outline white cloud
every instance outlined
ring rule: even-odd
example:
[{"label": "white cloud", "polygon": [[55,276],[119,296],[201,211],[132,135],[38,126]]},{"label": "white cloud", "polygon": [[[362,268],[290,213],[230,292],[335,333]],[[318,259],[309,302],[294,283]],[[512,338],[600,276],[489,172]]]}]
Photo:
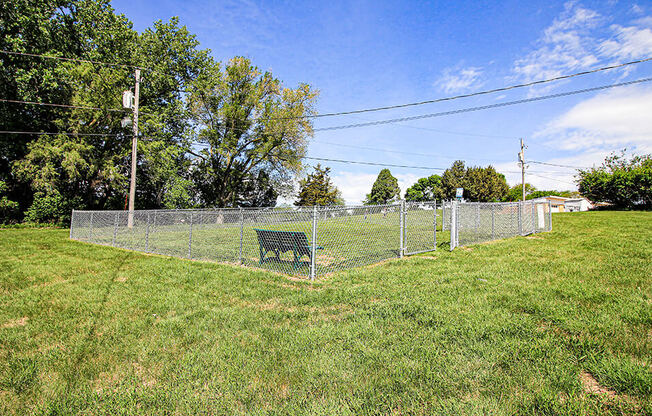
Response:
[{"label": "white cloud", "polygon": [[[526,81],[531,81],[555,77],[571,72],[594,68],[600,62],[606,60],[616,63],[647,57],[652,53],[652,17],[648,16],[636,19],[627,26],[613,24],[606,27],[608,20],[594,11],[583,7],[575,2],[567,2],[563,11],[543,33],[537,42],[536,48],[514,63],[513,72],[517,78]],[[550,90],[555,85],[549,84],[544,87],[539,87],[530,90],[530,95]],[[621,74],[627,74],[632,68],[620,69]]]},{"label": "white cloud", "polygon": [[536,136],[547,138],[548,144],[562,150],[586,151],[605,150],[612,150],[625,147],[641,152],[648,152],[652,150],[652,88],[630,87],[615,90],[595,96],[576,105],[568,111],[548,124],[545,128],[536,134]]},{"label": "white cloud", "polygon": [[559,76],[565,71],[584,69],[589,67],[598,61],[593,49],[592,30],[598,26],[602,20],[601,16],[595,11],[578,6],[573,1],[565,4],[565,10],[544,32],[538,43],[538,48],[515,62],[513,70],[519,78],[529,81]]},{"label": "white cloud", "polygon": [[[542,159],[530,156],[532,151],[526,153],[526,159],[537,160],[548,163],[580,167],[600,166],[607,155],[616,150],[627,148],[630,152],[639,154],[652,152],[652,88],[643,88],[634,86],[610,91],[588,99],[576,105],[549,123],[532,137],[532,144],[539,143],[553,150],[571,152],[570,156]],[[573,185],[575,172],[564,168],[530,163],[525,180],[540,189],[576,189]],[[510,185],[520,183],[519,168],[516,163],[496,165],[497,170],[505,174]]]},{"label": "white cloud", "polygon": [[615,36],[600,43],[599,50],[602,55],[620,60],[631,60],[652,55],[652,30],[648,27],[643,27],[633,26],[625,27],[618,25],[612,25],[611,29],[615,32]]},{"label": "white cloud", "polygon": [[463,91],[478,87],[482,85],[478,78],[482,75],[481,68],[475,67],[469,67],[467,68],[448,68],[444,70],[442,76],[435,84],[437,86],[446,93],[451,93]]}]

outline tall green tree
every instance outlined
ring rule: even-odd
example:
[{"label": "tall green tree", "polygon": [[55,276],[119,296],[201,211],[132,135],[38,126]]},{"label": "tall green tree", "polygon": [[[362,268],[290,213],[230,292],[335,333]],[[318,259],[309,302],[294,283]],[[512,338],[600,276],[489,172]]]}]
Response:
[{"label": "tall green tree", "polygon": [[131,127],[122,127],[121,122],[131,111],[120,112],[122,91],[133,88],[133,67],[120,65],[142,65],[139,134],[136,208],[176,208],[197,205],[195,188],[190,176],[191,162],[187,154],[192,128],[185,98],[189,83],[209,64],[208,51],[198,49],[198,40],[174,18],[166,23],[159,21],[138,36],[125,16],[114,13],[108,0],[79,0],[43,2],[25,0],[10,3],[10,8],[0,8],[0,28],[2,49],[115,63],[111,65],[0,55],[0,86],[3,95],[13,99],[95,107],[99,110],[54,108],[43,106],[0,105],[0,122],[14,130],[23,131],[72,132],[58,135],[21,135],[0,137],[0,180],[6,181],[9,195],[20,204],[20,209],[34,217],[40,206],[51,214],[37,215],[41,221],[50,216],[62,217],[55,210],[69,213],[72,208],[122,208],[128,191],[131,155]]},{"label": "tall green tree", "polygon": [[491,165],[487,167],[469,167],[466,172],[465,179],[466,184],[465,197],[471,201],[484,202],[493,202],[503,200],[509,189],[505,176],[497,172]]},{"label": "tall green tree", "polygon": [[466,188],[466,171],[465,162],[458,160],[453,163],[451,167],[445,170],[441,178],[441,188],[446,199],[451,199],[455,198],[457,188]]},{"label": "tall green tree", "polygon": [[614,153],[607,157],[600,167],[579,171],[578,178],[579,191],[582,195],[595,202],[607,202],[621,208],[632,208],[637,207],[652,208],[652,154],[640,155],[627,158],[624,150],[619,154]]},{"label": "tall green tree", "polygon": [[195,126],[196,140],[207,147],[193,153],[197,158],[193,175],[202,203],[209,206],[232,206],[236,204],[236,197],[248,178],[262,170],[266,171],[271,181],[278,188],[291,183],[291,178],[301,170],[301,160],[306,153],[307,141],[312,134],[312,121],[306,116],[314,113],[313,107],[317,92],[304,83],[294,89],[285,87],[269,72],[263,73],[246,58],[239,57],[231,60],[224,66],[214,61],[193,83],[189,103]]},{"label": "tall green tree", "polygon": [[397,179],[392,175],[389,169],[382,169],[372,187],[371,192],[366,197],[364,203],[368,205],[387,204],[395,201],[400,198],[400,190]]},{"label": "tall green tree", "polygon": [[441,180],[442,193],[446,199],[452,199],[456,197],[456,188],[464,188],[463,197],[468,200],[481,202],[499,201],[504,199],[509,189],[505,176],[497,172],[491,165],[486,167],[466,167],[464,161],[458,160],[453,163],[443,174]]},{"label": "tall green tree", "polygon": [[441,177],[438,175],[432,175],[426,178],[421,178],[414,184],[406,190],[405,197],[406,201],[425,201],[440,200],[445,198],[444,191],[442,187]]},{"label": "tall green tree", "polygon": [[[2,96],[16,100],[78,105],[91,105],[101,110],[73,109],[17,104],[0,104],[0,122],[7,130],[112,134],[120,134],[119,116],[104,109],[119,106],[119,97],[113,97],[111,102],[104,102],[112,87],[128,79],[123,68],[14,55],[3,55],[0,59],[0,87]],[[14,51],[122,63],[128,62],[136,36],[126,18],[113,12],[108,1],[40,1],[21,0],[14,2],[6,2],[0,10],[0,48]],[[19,204],[22,212],[35,203],[37,198],[46,198],[45,205],[53,206],[46,201],[60,198],[69,202],[76,197],[80,202],[93,193],[89,190],[98,183],[90,176],[94,166],[89,161],[93,148],[80,136],[18,135],[3,135],[0,139],[0,179],[7,181],[10,193]],[[111,162],[96,170],[111,176]],[[98,136],[94,138],[105,147],[110,147],[113,143]],[[83,123],[76,122],[83,118]]]},{"label": "tall green tree", "polygon": [[329,176],[330,168],[326,167],[322,168],[320,164],[313,168],[313,172],[299,182],[300,188],[295,205],[300,206],[309,206],[318,205],[322,206],[335,205],[341,205],[343,202],[341,198],[339,190],[333,185]]}]

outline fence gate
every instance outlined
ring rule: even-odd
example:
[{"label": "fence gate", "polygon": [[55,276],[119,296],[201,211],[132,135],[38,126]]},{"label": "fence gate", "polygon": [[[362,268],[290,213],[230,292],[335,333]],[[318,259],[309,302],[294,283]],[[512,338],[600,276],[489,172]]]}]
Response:
[{"label": "fence gate", "polygon": [[436,250],[436,202],[404,202],[404,253],[407,255],[414,254]]}]

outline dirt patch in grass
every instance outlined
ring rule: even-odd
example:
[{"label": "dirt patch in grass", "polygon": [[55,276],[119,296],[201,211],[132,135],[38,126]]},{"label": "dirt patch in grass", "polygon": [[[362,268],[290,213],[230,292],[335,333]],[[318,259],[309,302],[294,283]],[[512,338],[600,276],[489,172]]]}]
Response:
[{"label": "dirt patch in grass", "polygon": [[28,322],[29,318],[25,317],[24,317],[12,320],[6,322],[0,326],[0,329],[8,328],[12,328],[21,326],[25,326]]},{"label": "dirt patch in grass", "polygon": [[605,395],[610,398],[614,398],[618,395],[616,392],[600,385],[594,377],[589,373],[583,370],[580,374],[580,378],[584,391],[589,394]]},{"label": "dirt patch in grass", "polygon": [[152,387],[158,383],[149,370],[145,369],[140,363],[136,362],[132,364],[136,375],[139,379],[144,387]]},{"label": "dirt patch in grass", "polygon": [[543,240],[543,237],[539,236],[527,236],[524,238],[528,239],[533,240]]},{"label": "dirt patch in grass", "polygon": [[613,390],[599,384],[597,380],[593,376],[593,375],[586,371],[580,371],[580,379],[583,389],[586,394],[604,397],[607,401],[619,407],[623,405],[638,414],[641,412],[642,408],[638,400],[626,394],[619,393]]}]

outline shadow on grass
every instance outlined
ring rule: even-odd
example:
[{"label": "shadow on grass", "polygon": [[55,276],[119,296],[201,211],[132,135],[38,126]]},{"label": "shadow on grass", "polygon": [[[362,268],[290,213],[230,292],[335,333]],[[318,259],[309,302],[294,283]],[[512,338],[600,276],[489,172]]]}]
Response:
[{"label": "shadow on grass", "polygon": [[64,374],[67,387],[65,391],[72,391],[71,387],[75,386],[81,379],[81,365],[86,358],[90,357],[96,348],[95,342],[98,327],[104,316],[107,301],[116,281],[117,276],[129,258],[133,253],[120,253],[115,258],[115,268],[110,274],[103,292],[98,306],[91,317],[92,322],[86,333],[84,338],[76,349],[71,358],[71,365],[67,367],[71,369]]}]

